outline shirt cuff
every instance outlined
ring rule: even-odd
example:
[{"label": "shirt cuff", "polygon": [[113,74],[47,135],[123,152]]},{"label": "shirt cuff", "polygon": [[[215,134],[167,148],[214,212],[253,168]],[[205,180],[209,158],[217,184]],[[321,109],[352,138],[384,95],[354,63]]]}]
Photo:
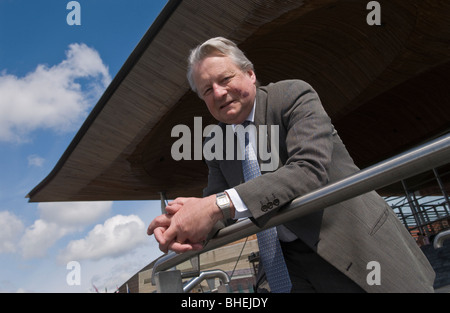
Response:
[{"label": "shirt cuff", "polygon": [[235,215],[234,219],[238,220],[236,219],[251,217],[252,215],[245,204],[244,203],[235,189],[234,188],[232,189],[228,189],[224,191],[227,193],[231,200],[234,206],[235,210]]}]

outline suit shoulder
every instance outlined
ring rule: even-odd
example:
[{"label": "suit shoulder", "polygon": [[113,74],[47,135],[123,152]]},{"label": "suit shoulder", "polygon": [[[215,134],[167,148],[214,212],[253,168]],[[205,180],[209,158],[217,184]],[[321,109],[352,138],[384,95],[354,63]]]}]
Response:
[{"label": "suit shoulder", "polygon": [[312,89],[312,86],[308,83],[302,80],[294,79],[290,80],[284,80],[273,83],[268,84],[267,86],[261,87],[261,89],[267,91],[265,92],[278,91],[289,89],[296,89],[303,90]]},{"label": "suit shoulder", "polygon": [[284,80],[274,83],[272,83],[264,87],[261,90],[266,93],[266,98],[269,103],[278,102],[283,102],[285,109],[298,102],[305,97],[316,96],[316,92],[311,85],[306,82],[302,80]]}]

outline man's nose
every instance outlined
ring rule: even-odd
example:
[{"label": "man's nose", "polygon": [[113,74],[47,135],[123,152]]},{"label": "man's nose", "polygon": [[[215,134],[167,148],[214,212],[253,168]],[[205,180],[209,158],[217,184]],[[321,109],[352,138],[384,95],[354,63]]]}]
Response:
[{"label": "man's nose", "polygon": [[222,98],[227,92],[226,88],[225,87],[218,84],[214,84],[213,86],[214,94],[215,98]]}]

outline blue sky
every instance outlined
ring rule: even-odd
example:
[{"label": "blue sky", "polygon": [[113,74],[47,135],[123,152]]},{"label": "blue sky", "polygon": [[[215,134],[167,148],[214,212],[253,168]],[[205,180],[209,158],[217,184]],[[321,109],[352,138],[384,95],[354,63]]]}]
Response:
[{"label": "blue sky", "polygon": [[[30,204],[25,197],[29,191],[48,175],[75,135],[85,118],[167,2],[166,0],[79,0],[81,11],[81,25],[68,26],[66,18],[70,11],[65,8],[70,1],[52,0],[0,0],[0,251],[0,292],[94,292],[94,285],[102,292],[106,289],[110,292],[148,263],[161,254],[154,239],[144,234],[148,224],[160,211],[159,201],[122,202]],[[77,261],[80,265],[80,282],[72,285],[65,280],[73,268],[67,268],[68,261]]]}]

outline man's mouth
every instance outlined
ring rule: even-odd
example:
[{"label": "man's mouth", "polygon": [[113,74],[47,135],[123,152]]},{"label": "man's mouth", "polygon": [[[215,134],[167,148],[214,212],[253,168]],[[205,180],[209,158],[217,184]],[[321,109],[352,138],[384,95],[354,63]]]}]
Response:
[{"label": "man's mouth", "polygon": [[230,105],[230,104],[234,102],[233,100],[231,101],[229,101],[224,104],[220,106],[220,110],[224,109],[225,108]]}]

